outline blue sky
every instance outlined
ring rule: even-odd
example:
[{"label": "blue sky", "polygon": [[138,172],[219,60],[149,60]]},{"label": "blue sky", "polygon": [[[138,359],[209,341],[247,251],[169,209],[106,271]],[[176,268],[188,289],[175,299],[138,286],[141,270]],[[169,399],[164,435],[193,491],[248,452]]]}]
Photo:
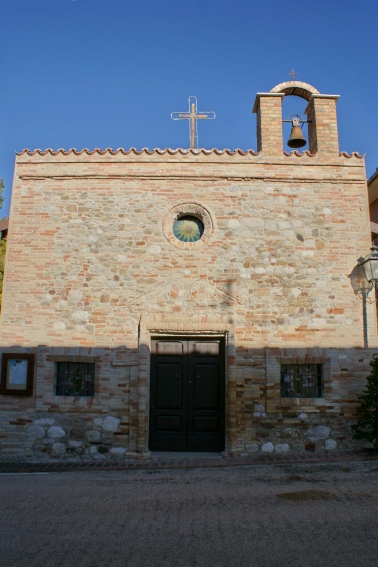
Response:
[{"label": "blue sky", "polygon": [[[9,208],[15,153],[25,148],[71,148],[188,147],[187,121],[174,122],[169,118],[172,111],[186,110],[188,96],[197,95],[199,110],[214,110],[217,120],[199,123],[199,146],[204,147],[256,149],[255,117],[251,112],[256,92],[265,92],[287,79],[292,67],[298,72],[298,79],[313,85],[324,94],[341,94],[338,106],[340,150],[366,153],[367,176],[371,176],[378,164],[378,88],[376,27],[378,16],[378,3],[371,0],[306,0],[286,2],[279,0],[118,0],[0,0],[0,19],[2,26],[0,57],[1,80],[0,99],[0,175],[6,182],[6,202],[0,214],[7,215]],[[284,114],[303,113],[305,102],[291,96],[284,102]]]}]

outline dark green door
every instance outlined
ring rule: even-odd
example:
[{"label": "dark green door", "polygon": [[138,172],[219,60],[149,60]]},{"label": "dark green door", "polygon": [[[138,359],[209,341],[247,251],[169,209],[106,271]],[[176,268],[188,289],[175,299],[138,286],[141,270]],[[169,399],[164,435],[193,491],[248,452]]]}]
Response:
[{"label": "dark green door", "polygon": [[149,449],[157,451],[222,451],[225,447],[225,410],[224,339],[190,339],[178,338],[152,339],[151,366],[150,425]]}]

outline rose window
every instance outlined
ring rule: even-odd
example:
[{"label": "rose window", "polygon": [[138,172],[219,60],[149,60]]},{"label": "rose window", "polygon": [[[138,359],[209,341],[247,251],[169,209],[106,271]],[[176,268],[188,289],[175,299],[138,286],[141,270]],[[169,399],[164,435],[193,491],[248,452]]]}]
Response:
[{"label": "rose window", "polygon": [[173,224],[173,233],[176,238],[181,241],[186,242],[195,242],[201,239],[204,231],[204,226],[202,222],[197,218],[191,215],[186,215],[178,218]]}]

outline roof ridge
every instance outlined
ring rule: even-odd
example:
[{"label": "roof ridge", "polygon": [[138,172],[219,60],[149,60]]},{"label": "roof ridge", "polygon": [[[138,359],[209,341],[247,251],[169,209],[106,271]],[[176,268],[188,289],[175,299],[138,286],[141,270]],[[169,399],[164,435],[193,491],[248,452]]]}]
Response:
[{"label": "roof ridge", "polygon": [[[201,148],[197,149],[192,148],[188,149],[179,148],[175,149],[167,148],[163,149],[157,148],[150,150],[147,148],[137,149],[133,147],[128,150],[121,148],[114,150],[110,148],[106,148],[103,150],[96,148],[92,150],[85,148],[80,151],[74,148],[67,150],[60,148],[55,151],[50,148],[44,150],[36,149],[34,150],[24,149],[20,152],[16,152],[16,155],[21,156],[26,154],[30,156],[38,155],[43,156],[49,154],[53,156],[60,154],[67,156],[71,154],[78,156],[83,154],[92,155],[96,154],[103,155],[107,153],[114,155],[121,153],[125,155],[133,154],[138,156],[143,154],[150,155],[156,154],[161,155],[167,154],[172,155],[180,154],[185,155],[191,154],[194,155],[206,155],[215,154],[219,156],[225,154],[232,156],[236,155],[247,156],[245,155],[257,156],[261,153],[250,149],[244,150],[237,148],[234,150],[226,149],[220,150],[216,148],[208,149]],[[292,155],[299,157],[306,156],[311,157],[315,157],[316,155],[307,150],[301,152],[294,150],[288,153],[284,151],[283,154],[288,157]],[[339,153],[339,157],[352,158],[362,159],[366,154],[361,155],[357,152],[348,153],[344,151]]]},{"label": "roof ridge", "polygon": [[151,155],[155,154],[162,155],[167,154],[174,155],[178,153],[182,155],[192,154],[197,155],[201,154],[208,155],[213,153],[220,155],[226,153],[229,155],[233,155],[237,154],[242,155],[252,155],[256,156],[260,153],[250,149],[248,150],[242,150],[238,148],[234,150],[225,149],[221,150],[216,148],[208,149],[201,148],[197,149],[187,149],[179,148],[175,149],[167,148],[163,149],[157,148],[150,150],[147,148],[142,148],[140,151],[133,147],[128,150],[121,148],[114,150],[110,148],[106,148],[102,151],[99,147],[92,150],[85,148],[80,151],[74,148],[67,150],[60,148],[55,151],[49,147],[44,151],[40,149],[30,150],[26,148],[15,154],[19,156],[26,154],[30,156],[38,154],[42,156],[49,154],[55,156],[59,154],[66,155],[70,154],[81,155],[85,153],[88,155],[92,155],[96,154],[103,155],[109,152],[112,156],[121,153],[124,155],[128,155],[132,153],[136,155],[146,154]]}]

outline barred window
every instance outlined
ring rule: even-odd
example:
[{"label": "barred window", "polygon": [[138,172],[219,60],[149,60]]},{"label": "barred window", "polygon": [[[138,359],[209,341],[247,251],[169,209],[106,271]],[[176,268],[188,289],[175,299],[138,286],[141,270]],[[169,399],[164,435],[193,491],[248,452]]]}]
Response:
[{"label": "barred window", "polygon": [[323,397],[323,391],[322,364],[281,364],[281,397],[286,398],[318,398]]},{"label": "barred window", "polygon": [[94,396],[94,386],[95,364],[93,363],[75,362],[57,362],[56,389],[56,395],[61,396]]}]

